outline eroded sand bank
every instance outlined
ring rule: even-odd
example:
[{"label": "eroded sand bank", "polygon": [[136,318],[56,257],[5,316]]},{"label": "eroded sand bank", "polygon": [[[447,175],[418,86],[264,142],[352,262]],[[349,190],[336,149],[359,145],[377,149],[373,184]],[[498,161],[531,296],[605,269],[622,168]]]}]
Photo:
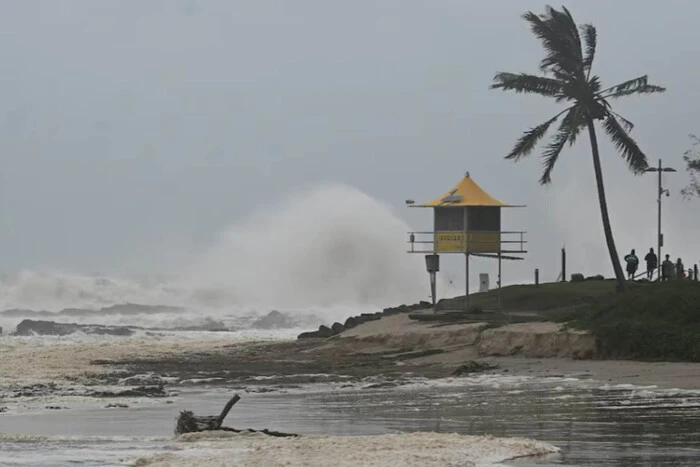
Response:
[{"label": "eroded sand bank", "polygon": [[558,323],[534,322],[492,327],[484,323],[438,325],[414,322],[404,314],[369,322],[331,338],[281,341],[246,341],[226,339],[204,341],[190,340],[158,340],[146,338],[112,338],[96,343],[63,342],[55,345],[36,345],[29,339],[6,338],[0,340],[0,383],[4,388],[48,381],[68,381],[86,383],[95,378],[105,379],[108,375],[156,374],[171,377],[181,382],[199,378],[217,378],[221,382],[253,380],[261,376],[270,378],[271,385],[277,377],[298,375],[297,382],[312,382],[317,374],[342,375],[359,378],[381,374],[388,378],[403,376],[449,377],[459,365],[471,360],[491,362],[500,366],[491,372],[533,376],[570,376],[608,382],[658,386],[668,388],[700,389],[700,364],[597,360],[595,338],[589,334],[563,329]]}]

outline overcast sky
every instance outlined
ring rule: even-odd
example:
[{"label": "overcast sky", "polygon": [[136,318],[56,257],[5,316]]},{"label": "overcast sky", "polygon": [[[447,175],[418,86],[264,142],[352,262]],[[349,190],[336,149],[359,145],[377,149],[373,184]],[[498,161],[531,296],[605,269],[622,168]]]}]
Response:
[{"label": "overcast sky", "polygon": [[[558,274],[558,249],[565,244],[571,251],[570,271],[609,272],[587,139],[564,151],[548,189],[537,185],[541,165],[536,156],[516,165],[503,159],[523,130],[548,118],[559,108],[541,97],[513,95],[487,89],[496,71],[536,72],[542,49],[520,16],[527,8],[542,13],[545,1],[452,1],[207,0],[59,1],[0,1],[0,271],[7,272],[51,266],[86,273],[172,272],[232,225],[297,190],[323,182],[343,182],[391,205],[412,227],[426,229],[431,225],[429,215],[404,209],[404,198],[427,202],[458,182],[465,170],[494,197],[529,208],[503,214],[506,228],[529,231],[529,258],[510,275],[527,275],[538,266],[548,281]],[[689,133],[700,133],[700,29],[698,23],[700,3],[693,0],[658,1],[565,1],[578,23],[591,22],[598,28],[598,51],[594,70],[608,86],[642,74],[669,89],[666,94],[616,101],[617,110],[636,124],[633,134],[654,165],[659,158],[681,170]],[[601,132],[603,162],[614,231],[620,252],[655,246],[656,210],[655,176],[633,177]],[[684,202],[678,193],[688,176],[681,172],[666,177],[672,195],[664,200],[667,252],[697,262],[700,201]]]}]

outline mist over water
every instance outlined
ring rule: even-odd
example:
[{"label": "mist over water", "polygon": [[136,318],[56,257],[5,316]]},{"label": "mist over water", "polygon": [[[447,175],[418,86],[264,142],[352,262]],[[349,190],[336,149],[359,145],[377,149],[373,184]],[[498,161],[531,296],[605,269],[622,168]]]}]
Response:
[{"label": "mist over water", "polygon": [[382,307],[428,299],[428,282],[422,256],[406,254],[406,232],[411,229],[386,205],[350,186],[329,183],[283,197],[281,203],[271,208],[259,208],[248,218],[234,224],[184,270],[176,272],[174,280],[153,284],[112,277],[96,277],[52,270],[21,272],[0,282],[0,311],[14,308],[53,311],[69,308],[95,309],[123,303],[181,306],[193,315],[229,313],[244,309],[281,310]]},{"label": "mist over water", "polygon": [[257,212],[254,216],[224,233],[219,240],[188,272],[187,283],[200,290],[210,287],[226,291],[239,303],[256,303],[274,306],[335,305],[378,305],[419,300],[427,295],[427,279],[422,258],[406,254],[406,233],[410,228],[390,211],[389,207],[347,185],[327,185],[290,196],[280,207]]}]

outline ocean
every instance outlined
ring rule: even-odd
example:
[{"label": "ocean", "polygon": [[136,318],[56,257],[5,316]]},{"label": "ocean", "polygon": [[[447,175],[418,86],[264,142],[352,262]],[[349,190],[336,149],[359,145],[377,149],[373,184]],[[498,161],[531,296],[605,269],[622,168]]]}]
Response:
[{"label": "ocean", "polygon": [[[203,352],[227,346],[293,339],[300,332],[384,307],[429,299],[423,258],[406,254],[402,241],[408,228],[388,207],[351,188],[333,186],[289,198],[283,205],[224,233],[186,268],[166,280],[137,280],[116,275],[88,275],[51,268],[16,272],[0,279],[0,465],[421,465],[540,465],[651,466],[700,465],[700,392],[618,385],[562,377],[536,378],[496,375],[428,380],[408,375],[408,381],[396,386],[370,379],[346,381],[315,374],[313,383],[266,386],[262,377],[257,385],[218,382],[204,372],[179,381],[157,374],[116,376],[105,362]],[[185,408],[199,414],[216,414],[235,391],[243,396],[225,422],[232,427],[286,431],[303,435],[297,438],[272,438],[259,434],[210,433],[173,437],[175,418]],[[118,394],[121,390],[155,382],[165,389],[157,397]],[[442,296],[453,294],[448,281],[437,286]],[[278,311],[277,322],[266,321],[271,311]],[[49,326],[60,335],[40,335]]]}]

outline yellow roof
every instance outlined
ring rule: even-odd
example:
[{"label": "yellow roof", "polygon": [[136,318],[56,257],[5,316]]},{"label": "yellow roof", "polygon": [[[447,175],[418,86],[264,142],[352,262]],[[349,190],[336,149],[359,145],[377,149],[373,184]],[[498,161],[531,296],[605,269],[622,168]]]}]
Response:
[{"label": "yellow roof", "polygon": [[494,198],[487,193],[471,179],[468,173],[451,191],[434,200],[419,206],[422,207],[455,207],[478,206],[513,207]]}]

